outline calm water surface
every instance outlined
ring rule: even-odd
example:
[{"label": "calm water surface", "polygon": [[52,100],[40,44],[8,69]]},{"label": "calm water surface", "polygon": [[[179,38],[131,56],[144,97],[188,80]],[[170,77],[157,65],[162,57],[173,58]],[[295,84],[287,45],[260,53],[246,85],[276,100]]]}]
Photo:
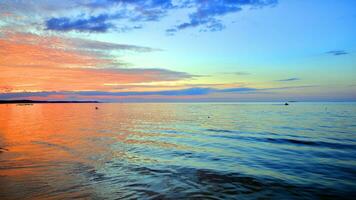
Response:
[{"label": "calm water surface", "polygon": [[356,103],[293,103],[289,106],[265,103],[263,104],[37,104],[30,106],[0,105],[0,199],[69,199],[76,198],[99,199],[352,199],[356,194]]}]

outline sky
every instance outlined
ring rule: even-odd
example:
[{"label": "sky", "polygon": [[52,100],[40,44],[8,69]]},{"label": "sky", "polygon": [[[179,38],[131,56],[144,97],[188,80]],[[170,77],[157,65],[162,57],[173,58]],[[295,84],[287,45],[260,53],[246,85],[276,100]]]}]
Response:
[{"label": "sky", "polygon": [[356,101],[356,1],[352,0],[59,0],[0,0],[0,99],[65,100],[96,100],[106,102],[203,102],[217,101],[222,102],[247,101]]}]

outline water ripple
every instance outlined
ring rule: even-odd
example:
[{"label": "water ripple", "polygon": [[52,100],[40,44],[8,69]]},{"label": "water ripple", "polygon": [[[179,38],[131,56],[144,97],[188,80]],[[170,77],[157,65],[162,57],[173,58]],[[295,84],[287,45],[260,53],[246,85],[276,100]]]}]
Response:
[{"label": "water ripple", "polygon": [[258,104],[205,104],[100,104],[100,111],[96,111],[91,104],[78,104],[34,105],[30,107],[8,106],[0,105],[0,199],[352,199],[356,190],[356,104],[329,104],[325,105],[296,103],[288,107],[264,103]]}]

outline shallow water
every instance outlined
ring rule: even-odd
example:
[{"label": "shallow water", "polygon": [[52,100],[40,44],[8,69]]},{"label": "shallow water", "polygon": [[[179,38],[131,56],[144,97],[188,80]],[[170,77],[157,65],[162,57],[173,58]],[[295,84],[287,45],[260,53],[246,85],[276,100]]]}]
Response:
[{"label": "shallow water", "polygon": [[0,105],[0,199],[68,199],[77,198],[102,199],[268,199],[352,199],[356,194],[356,103],[293,103],[289,106],[271,103],[237,104],[196,104],[35,104],[31,106]]}]

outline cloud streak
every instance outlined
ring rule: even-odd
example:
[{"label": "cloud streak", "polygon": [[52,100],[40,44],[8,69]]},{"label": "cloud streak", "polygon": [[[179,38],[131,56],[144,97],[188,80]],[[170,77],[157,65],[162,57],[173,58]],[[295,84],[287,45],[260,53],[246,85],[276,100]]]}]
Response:
[{"label": "cloud streak", "polygon": [[219,31],[225,28],[225,26],[222,21],[217,18],[228,14],[238,12],[244,9],[242,8],[247,6],[255,8],[261,8],[261,7],[274,5],[278,2],[275,0],[239,0],[235,1],[221,0],[213,0],[207,1],[197,0],[193,0],[188,3],[189,7],[194,7],[196,10],[189,14],[189,21],[180,24],[174,27],[176,29],[170,29],[170,33],[173,30],[180,30],[189,28],[198,27],[198,26],[202,27],[201,31]]},{"label": "cloud streak", "polygon": [[221,17],[228,14],[240,12],[245,8],[261,8],[278,4],[278,0],[238,0],[234,1],[228,0],[211,0],[207,1],[203,0],[137,0],[133,1],[121,0],[92,0],[90,1],[78,1],[76,5],[82,9],[82,13],[70,17],[66,16],[58,17],[50,17],[45,19],[44,24],[46,30],[65,32],[71,31],[104,33],[112,30],[117,31],[133,30],[141,26],[132,26],[126,29],[118,26],[117,22],[131,24],[159,21],[164,17],[169,15],[172,11],[179,10],[183,10],[187,12],[188,21],[178,24],[174,24],[165,31],[169,34],[173,34],[180,30],[199,27],[201,32],[208,31],[220,31],[226,27]]},{"label": "cloud streak", "polygon": [[177,81],[189,79],[197,77],[187,73],[157,68],[121,68],[122,64],[111,57],[110,51],[123,51],[146,52],[157,51],[157,49],[133,45],[111,43],[84,39],[53,36],[40,36],[35,34],[4,31],[0,33],[0,64],[1,68],[0,79],[0,88],[4,88],[11,91],[34,91],[85,90],[112,90],[114,86],[107,86],[113,83],[117,84],[140,83],[170,81]]},{"label": "cloud streak", "polygon": [[3,99],[29,98],[34,97],[47,97],[52,95],[56,95],[79,96],[91,97],[94,99],[97,97],[108,97],[112,96],[116,97],[137,96],[153,96],[157,95],[162,96],[189,96],[206,95],[214,93],[243,93],[254,92],[258,90],[255,88],[242,87],[236,88],[216,89],[218,88],[201,88],[197,87],[195,88],[189,88],[177,90],[150,91],[138,91],[118,92],[96,91],[79,91],[49,92],[28,92],[6,93],[0,93],[0,98]]},{"label": "cloud streak", "polygon": [[244,100],[252,98],[261,100],[265,100],[269,99],[278,100],[275,96],[275,93],[285,93],[285,91],[298,91],[302,89],[304,90],[308,88],[319,87],[314,85],[302,85],[300,86],[287,87],[265,88],[241,87],[218,88],[212,87],[194,87],[172,90],[141,91],[121,91],[117,92],[107,91],[97,91],[93,90],[89,91],[58,91],[36,92],[6,92],[0,93],[0,99],[21,99],[44,100],[54,100],[58,99],[65,100],[97,100],[105,102],[118,101],[143,101],[147,100],[154,101],[173,101],[171,100],[182,101],[209,100],[224,100],[233,101]]},{"label": "cloud streak", "polygon": [[223,72],[222,74],[230,75],[243,76],[251,75],[251,73],[242,71],[239,71],[235,72]]},{"label": "cloud streak", "polygon": [[[111,68],[101,69],[79,68],[64,68],[28,67],[2,67],[0,75],[0,87],[6,88],[6,90],[17,91],[60,91],[66,90],[70,91],[87,90],[101,90],[105,91],[110,90],[114,90],[117,84],[128,84],[153,82],[170,81],[176,81],[194,78],[195,76],[187,73],[155,68],[148,69],[138,68],[123,69]],[[27,78],[31,76],[31,80]]]},{"label": "cloud streak", "polygon": [[16,99],[27,98],[32,99],[41,98],[46,99],[47,97],[60,96],[68,99],[74,97],[77,99],[97,99],[95,100],[104,99],[114,99],[118,97],[141,97],[141,98],[149,96],[152,97],[178,97],[193,98],[196,96],[203,96],[221,94],[260,94],[269,93],[275,91],[302,89],[317,87],[313,85],[303,85],[301,86],[269,88],[238,87],[223,88],[207,87],[194,87],[181,89],[171,90],[145,91],[126,91],[122,92],[102,91],[56,91],[34,92],[6,92],[0,93],[0,99]]},{"label": "cloud streak", "polygon": [[340,56],[349,54],[347,51],[343,50],[332,50],[334,51],[329,51],[325,53],[328,54],[336,56]]},{"label": "cloud streak", "polygon": [[134,45],[111,43],[85,39],[54,36],[40,36],[35,34],[6,31],[0,31],[0,52],[2,57],[0,64],[4,66],[36,66],[59,67],[92,67],[121,66],[116,60],[112,59],[110,55],[111,51],[121,51],[146,52],[158,51],[159,49]]},{"label": "cloud streak", "polygon": [[101,14],[103,15],[96,16],[92,16],[87,19],[70,20],[72,19],[65,17],[56,18],[52,18],[46,21],[46,29],[48,30],[61,31],[70,31],[75,30],[81,32],[106,32],[115,26],[111,23],[107,22],[109,18],[109,16],[105,14]]},{"label": "cloud streak", "polygon": [[289,82],[296,81],[300,80],[300,78],[294,77],[295,78],[291,78],[276,80],[279,82]]}]

